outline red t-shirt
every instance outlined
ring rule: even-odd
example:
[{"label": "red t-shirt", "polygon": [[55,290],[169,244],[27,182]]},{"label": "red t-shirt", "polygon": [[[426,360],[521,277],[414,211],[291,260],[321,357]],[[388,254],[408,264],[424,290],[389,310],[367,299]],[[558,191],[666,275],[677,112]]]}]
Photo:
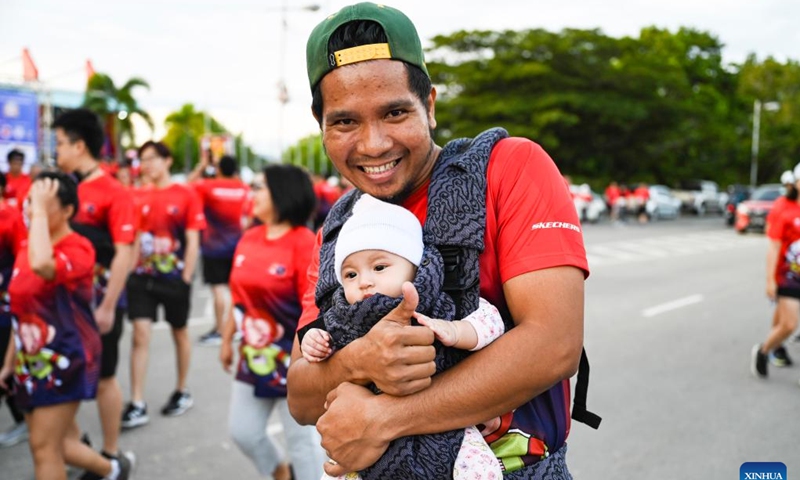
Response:
[{"label": "red t-shirt", "polygon": [[140,251],[135,273],[139,274],[176,279],[181,277],[184,266],[186,240],[185,231],[190,230],[203,230],[206,225],[201,203],[194,190],[181,184],[174,183],[164,188],[144,187],[139,193],[137,229],[140,235]]},{"label": "red t-shirt", "polygon": [[771,239],[780,241],[781,245],[776,266],[776,281],[779,287],[800,289],[800,204],[795,201],[786,200],[780,204],[775,203],[778,208],[773,208],[768,218],[766,235]]},{"label": "red t-shirt", "polygon": [[0,201],[0,327],[7,328],[11,326],[10,306],[9,302],[8,287],[11,277],[16,256],[27,240],[27,230],[21,214],[17,208],[4,201]]},{"label": "red t-shirt", "polygon": [[232,258],[237,244],[242,234],[242,219],[246,214],[245,207],[248,197],[248,188],[240,179],[232,178],[216,178],[201,180],[193,184],[201,200],[207,224],[207,228],[202,232],[201,243],[202,251],[204,256],[214,258]]},{"label": "red t-shirt", "polygon": [[[10,205],[20,209],[22,209],[22,204],[20,201],[20,195],[26,195],[30,187],[32,180],[28,174],[21,174],[13,177],[10,173],[6,173],[6,185],[3,196]],[[23,196],[21,200],[25,200]]]},{"label": "red t-shirt", "polygon": [[294,335],[301,312],[301,297],[307,288],[307,272],[314,243],[314,234],[305,227],[296,227],[280,238],[271,241],[266,238],[267,226],[261,224],[246,231],[237,246],[229,282],[238,327],[243,333],[236,376],[237,380],[254,385],[256,397],[286,397],[286,375],[289,364]]},{"label": "red t-shirt", "polygon": [[[95,301],[99,304],[105,294],[109,274],[108,270],[115,254],[115,244],[132,244],[135,239],[135,210],[131,194],[112,176],[104,172],[101,176],[81,181],[78,186],[79,210],[71,221],[73,229],[90,240],[96,252],[95,285]],[[120,298],[120,306],[125,307],[124,299]]]},{"label": "red t-shirt", "polygon": [[11,298],[11,311],[18,321],[16,332],[18,344],[22,346],[17,355],[15,378],[18,385],[17,400],[23,408],[47,405],[93,398],[99,377],[100,339],[91,310],[93,275],[95,257],[91,242],[74,231],[53,245],[53,257],[55,261],[55,278],[49,281],[35,274],[29,265],[27,248],[22,249],[17,256],[9,291]]},{"label": "red t-shirt", "polygon": [[[509,279],[529,272],[561,266],[573,266],[583,270],[585,277],[589,274],[581,228],[569,189],[553,161],[539,145],[523,138],[509,138],[498,143],[492,151],[487,173],[485,248],[480,259],[480,295],[503,311],[507,307],[502,288]],[[536,462],[546,451],[553,452],[564,444],[570,428],[570,381],[566,379],[515,410],[495,420],[499,428],[486,437],[487,443],[504,451],[504,458],[511,464],[521,462],[527,465]],[[314,289],[318,279],[321,233],[318,233],[309,270],[309,286],[303,298],[303,314],[300,321],[301,327],[315,320],[319,313],[314,301]],[[427,184],[414,193],[403,205],[423,223],[427,215]],[[523,433],[527,441],[519,444],[520,434],[514,431]]]}]

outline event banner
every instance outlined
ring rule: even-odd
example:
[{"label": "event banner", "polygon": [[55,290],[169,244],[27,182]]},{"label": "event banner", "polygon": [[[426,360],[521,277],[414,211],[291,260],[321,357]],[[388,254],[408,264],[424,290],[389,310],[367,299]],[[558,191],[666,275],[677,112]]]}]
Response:
[{"label": "event banner", "polygon": [[0,88],[0,171],[6,172],[8,170],[7,159],[8,152],[13,149],[21,150],[25,155],[25,171],[29,169],[30,165],[37,161],[38,131],[38,124],[39,110],[36,92],[20,90]]}]

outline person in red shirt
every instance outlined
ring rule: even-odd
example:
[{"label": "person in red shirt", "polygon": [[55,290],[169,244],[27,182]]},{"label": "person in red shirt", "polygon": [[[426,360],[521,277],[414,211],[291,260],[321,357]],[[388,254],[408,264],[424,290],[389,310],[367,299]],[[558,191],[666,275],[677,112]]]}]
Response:
[{"label": "person in red shirt", "polygon": [[30,433],[30,446],[37,479],[67,479],[65,463],[86,469],[101,478],[128,479],[132,465],[127,455],[109,459],[96,452],[82,442],[75,418],[80,402],[95,397],[99,375],[101,350],[100,337],[92,313],[94,250],[89,240],[73,231],[68,222],[78,208],[77,186],[71,178],[60,172],[44,172],[37,177],[31,188],[27,212],[30,228],[26,248],[17,256],[9,289],[12,314],[15,318],[15,343],[8,348],[0,380],[13,368],[18,406],[25,411]]},{"label": "person in red shirt", "polygon": [[633,196],[635,202],[639,223],[647,223],[648,217],[646,207],[650,197],[648,184],[644,183],[640,183],[634,191]]},{"label": "person in red shirt", "polygon": [[172,182],[170,176],[172,157],[169,148],[160,142],[148,141],[139,148],[142,174],[150,183],[139,193],[135,268],[128,281],[127,288],[129,315],[134,327],[131,360],[131,401],[123,413],[122,426],[128,428],[140,426],[150,422],[143,396],[152,323],[156,322],[158,306],[163,304],[166,322],[170,324],[176,350],[177,368],[176,388],[161,411],[164,416],[176,416],[185,413],[193,404],[193,399],[186,387],[191,351],[187,326],[191,296],[191,284],[199,254],[200,232],[206,225],[201,203],[195,191],[190,187]]},{"label": "person in red shirt", "polygon": [[616,181],[612,181],[608,186],[605,191],[605,196],[609,211],[611,212],[611,221],[618,221],[620,217],[619,213],[620,205],[619,198],[620,200],[621,194],[620,189]]},{"label": "person in red shirt", "polygon": [[25,154],[20,150],[14,149],[7,153],[7,160],[9,169],[6,175],[6,186],[3,195],[6,200],[9,204],[22,210],[22,205],[19,200],[19,196],[23,192],[27,193],[31,183],[31,177],[23,172]]},{"label": "person in red shirt", "polygon": [[286,380],[294,334],[302,307],[301,299],[307,287],[307,271],[315,236],[306,226],[315,206],[315,199],[310,180],[304,171],[292,165],[270,165],[257,175],[253,184],[253,213],[262,223],[246,231],[237,245],[230,280],[230,287],[235,307],[228,316],[223,330],[220,360],[224,369],[229,372],[233,363],[233,336],[238,329],[242,334],[232,391],[229,420],[229,431],[236,444],[254,463],[260,474],[282,480],[288,480],[290,476],[288,464],[280,455],[267,433],[267,422],[271,413],[277,408],[286,437],[296,480],[318,480],[321,476],[324,457],[313,427],[298,425],[289,413],[286,400]]},{"label": "person in red shirt", "polygon": [[786,195],[777,199],[767,218],[766,233],[770,241],[767,253],[767,297],[776,303],[771,330],[765,342],[753,346],[752,355],[751,372],[758,378],[766,378],[768,374],[768,364],[770,360],[777,366],[790,366],[792,362],[783,344],[797,328],[799,315],[797,310],[800,305],[800,242],[800,200],[798,200],[798,184],[797,179],[800,175],[800,163],[790,175],[783,174],[780,181],[787,186]]},{"label": "person in red shirt", "polygon": [[[798,198],[798,190],[795,184],[795,178],[791,169],[783,172],[780,178],[781,183],[785,189],[785,193],[776,199],[766,218],[766,224],[765,231],[768,231],[770,222],[779,215],[782,210],[786,205],[796,201]],[[794,364],[785,346],[782,344],[769,353],[769,362],[777,367],[788,367]],[[778,314],[778,309],[775,307],[773,315],[773,327],[779,323]]]},{"label": "person in red shirt", "polygon": [[242,233],[245,204],[249,194],[247,186],[237,177],[238,167],[235,157],[223,156],[218,162],[215,179],[199,179],[192,184],[201,200],[207,225],[201,236],[201,246],[203,277],[206,284],[210,285],[214,303],[215,323],[211,330],[202,336],[198,342],[202,345],[219,345],[221,341],[221,332],[229,302],[228,281],[231,271],[234,251]]},{"label": "person in red shirt", "polygon": [[[102,163],[98,160],[105,138],[98,115],[86,109],[75,109],[62,114],[54,121],[58,168],[78,179],[79,208],[70,223],[73,229],[90,240],[96,252],[94,306],[94,317],[102,336],[102,357],[97,402],[103,433],[102,452],[111,458],[119,454],[119,438],[123,405],[121,388],[116,376],[119,354],[119,345],[127,305],[124,290],[132,259],[134,236],[134,208],[131,195],[109,174],[102,168]],[[88,473],[80,478],[86,480],[98,479],[95,475]]]},{"label": "person in red shirt", "polygon": [[[15,259],[27,238],[27,229],[20,213],[16,206],[9,205],[3,198],[3,192],[6,181],[6,175],[0,172],[0,362],[3,361],[13,333],[8,288],[12,273]],[[6,447],[14,445],[28,438],[28,429],[23,414],[16,405],[12,390],[0,389],[0,398],[5,397],[8,406],[14,421],[14,425],[0,435],[0,447]],[[0,380],[8,382],[9,378]]]},{"label": "person in red shirt", "polygon": [[[417,304],[407,297],[364,336],[353,341],[324,362],[310,363],[303,359],[297,338],[293,347],[288,396],[290,410],[299,423],[316,425],[332,463],[325,464],[325,472],[333,477],[374,465],[395,438],[460,429],[482,419],[504,416],[523,445],[505,458],[522,479],[553,469],[569,479],[565,446],[570,424],[570,378],[578,369],[582,351],[584,282],[588,268],[579,220],[568,190],[553,160],[534,141],[508,137],[488,149],[484,243],[480,261],[480,295],[510,316],[516,326],[488,346],[434,378],[434,335],[425,327],[409,324]],[[307,61],[313,113],[321,128],[324,148],[337,170],[363,192],[404,207],[416,215],[425,229],[428,207],[428,189],[438,157],[447,150],[434,144],[436,90],[432,86],[414,24],[403,14],[392,7],[365,3],[349,6],[316,26],[307,43]],[[319,316],[313,302],[320,258],[316,249],[309,272],[310,284],[305,296],[301,327]],[[546,446],[546,454],[532,454],[525,439],[537,439]],[[385,394],[375,395],[362,385],[375,383]],[[328,58],[341,60],[331,65]]]}]

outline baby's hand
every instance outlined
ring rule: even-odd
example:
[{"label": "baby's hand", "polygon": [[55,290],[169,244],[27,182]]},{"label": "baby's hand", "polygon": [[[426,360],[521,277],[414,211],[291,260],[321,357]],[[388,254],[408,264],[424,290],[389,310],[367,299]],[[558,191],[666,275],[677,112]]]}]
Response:
[{"label": "baby's hand", "polygon": [[420,325],[426,326],[432,330],[436,338],[445,346],[454,346],[458,340],[458,331],[454,323],[454,322],[431,318],[418,312],[414,312],[413,316],[416,318]]},{"label": "baby's hand", "polygon": [[304,337],[302,343],[301,348],[303,356],[308,362],[319,362],[328,358],[332,352],[330,345],[330,334],[324,330],[313,328],[308,331]]}]

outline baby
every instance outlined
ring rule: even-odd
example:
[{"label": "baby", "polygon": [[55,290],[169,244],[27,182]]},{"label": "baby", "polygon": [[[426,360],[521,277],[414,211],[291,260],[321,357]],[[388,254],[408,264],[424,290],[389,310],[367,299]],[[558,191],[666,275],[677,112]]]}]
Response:
[{"label": "baby", "polygon": [[[352,215],[343,225],[337,239],[334,256],[336,278],[340,281],[346,301],[352,305],[379,293],[393,298],[401,296],[403,283],[413,281],[423,255],[423,242],[422,227],[414,215],[402,207],[384,202],[365,194],[355,204]],[[444,346],[473,351],[480,350],[505,332],[502,319],[497,309],[489,302],[481,298],[477,309],[462,320],[446,320],[430,318],[418,312],[413,314],[419,324],[429,327]],[[454,478],[502,478],[501,465],[475,426],[467,428],[454,468]],[[308,330],[301,343],[301,352],[308,362],[319,362],[328,358],[333,352],[331,335],[323,329],[315,328]],[[349,473],[348,479],[359,478]]]}]

